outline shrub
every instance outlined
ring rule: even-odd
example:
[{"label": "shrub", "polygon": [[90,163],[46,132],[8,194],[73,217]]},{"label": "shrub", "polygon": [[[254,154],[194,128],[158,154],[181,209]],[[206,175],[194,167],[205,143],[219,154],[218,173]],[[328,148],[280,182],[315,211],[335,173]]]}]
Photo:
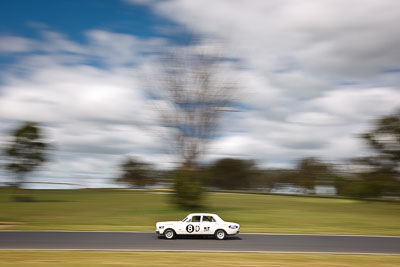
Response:
[{"label": "shrub", "polygon": [[382,185],[376,182],[368,181],[349,181],[348,183],[344,185],[343,191],[343,195],[349,196],[355,198],[363,199],[366,198],[376,198],[381,196],[382,194]]},{"label": "shrub", "polygon": [[192,171],[181,170],[173,172],[173,177],[174,189],[175,189],[173,197],[174,202],[180,206],[186,208],[191,208],[200,207],[202,203],[203,195],[204,197],[203,181],[203,177],[202,173],[197,171]]}]

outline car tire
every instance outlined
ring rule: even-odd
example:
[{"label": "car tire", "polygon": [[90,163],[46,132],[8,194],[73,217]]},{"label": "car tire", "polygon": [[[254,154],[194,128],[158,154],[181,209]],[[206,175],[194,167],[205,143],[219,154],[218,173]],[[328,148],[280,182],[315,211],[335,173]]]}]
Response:
[{"label": "car tire", "polygon": [[165,239],[166,239],[170,240],[175,238],[176,236],[175,232],[171,229],[167,229],[164,231],[164,235]]},{"label": "car tire", "polygon": [[217,230],[216,230],[214,235],[217,240],[222,240],[226,238],[226,232],[224,230],[220,229],[219,229]]}]

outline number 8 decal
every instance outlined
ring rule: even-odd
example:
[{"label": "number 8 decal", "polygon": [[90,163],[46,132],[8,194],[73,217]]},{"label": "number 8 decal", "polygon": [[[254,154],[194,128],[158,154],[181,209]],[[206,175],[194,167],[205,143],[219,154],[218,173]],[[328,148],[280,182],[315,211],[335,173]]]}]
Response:
[{"label": "number 8 decal", "polygon": [[192,233],[194,230],[194,226],[190,224],[186,227],[186,229],[188,233]]}]

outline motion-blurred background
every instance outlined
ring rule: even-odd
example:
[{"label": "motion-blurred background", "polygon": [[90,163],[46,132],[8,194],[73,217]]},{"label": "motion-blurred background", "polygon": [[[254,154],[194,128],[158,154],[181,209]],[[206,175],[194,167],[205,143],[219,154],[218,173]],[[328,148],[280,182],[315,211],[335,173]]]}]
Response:
[{"label": "motion-blurred background", "polygon": [[[400,235],[400,176],[400,36],[398,28],[400,2],[395,0],[364,1],[358,0],[265,1],[229,0],[88,0],[82,1],[54,0],[15,0],[0,3],[0,230],[64,230],[153,231],[155,221],[178,220],[193,211],[215,212],[226,220],[240,223],[242,233],[265,233]],[[14,251],[3,264],[22,259],[34,259],[32,255],[20,257]],[[299,264],[301,256],[283,256],[278,259]],[[349,256],[349,262],[372,263],[366,256],[355,261]],[[155,256],[138,257],[152,265]],[[67,262],[77,257],[68,253]],[[188,256],[182,253],[175,261]],[[326,260],[316,263],[322,267]]]},{"label": "motion-blurred background", "polygon": [[[31,1],[18,0],[0,2],[0,141],[1,159],[0,182],[2,189],[0,222],[4,229],[153,230],[154,220],[184,216],[189,209],[219,212],[245,224],[243,231],[268,232],[400,234],[400,229],[394,222],[400,217],[398,202],[400,195],[399,167],[400,151],[400,39],[397,24],[400,8],[398,1],[181,1],[177,0],[157,1],[130,0],[120,1]],[[89,218],[83,226],[77,220],[82,214]]]}]

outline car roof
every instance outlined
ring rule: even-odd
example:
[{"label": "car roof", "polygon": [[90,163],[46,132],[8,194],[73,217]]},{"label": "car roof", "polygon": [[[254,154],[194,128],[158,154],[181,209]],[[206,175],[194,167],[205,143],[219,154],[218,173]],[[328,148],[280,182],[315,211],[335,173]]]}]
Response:
[{"label": "car roof", "polygon": [[188,215],[189,216],[217,216],[220,217],[216,214],[206,213],[193,213]]}]

